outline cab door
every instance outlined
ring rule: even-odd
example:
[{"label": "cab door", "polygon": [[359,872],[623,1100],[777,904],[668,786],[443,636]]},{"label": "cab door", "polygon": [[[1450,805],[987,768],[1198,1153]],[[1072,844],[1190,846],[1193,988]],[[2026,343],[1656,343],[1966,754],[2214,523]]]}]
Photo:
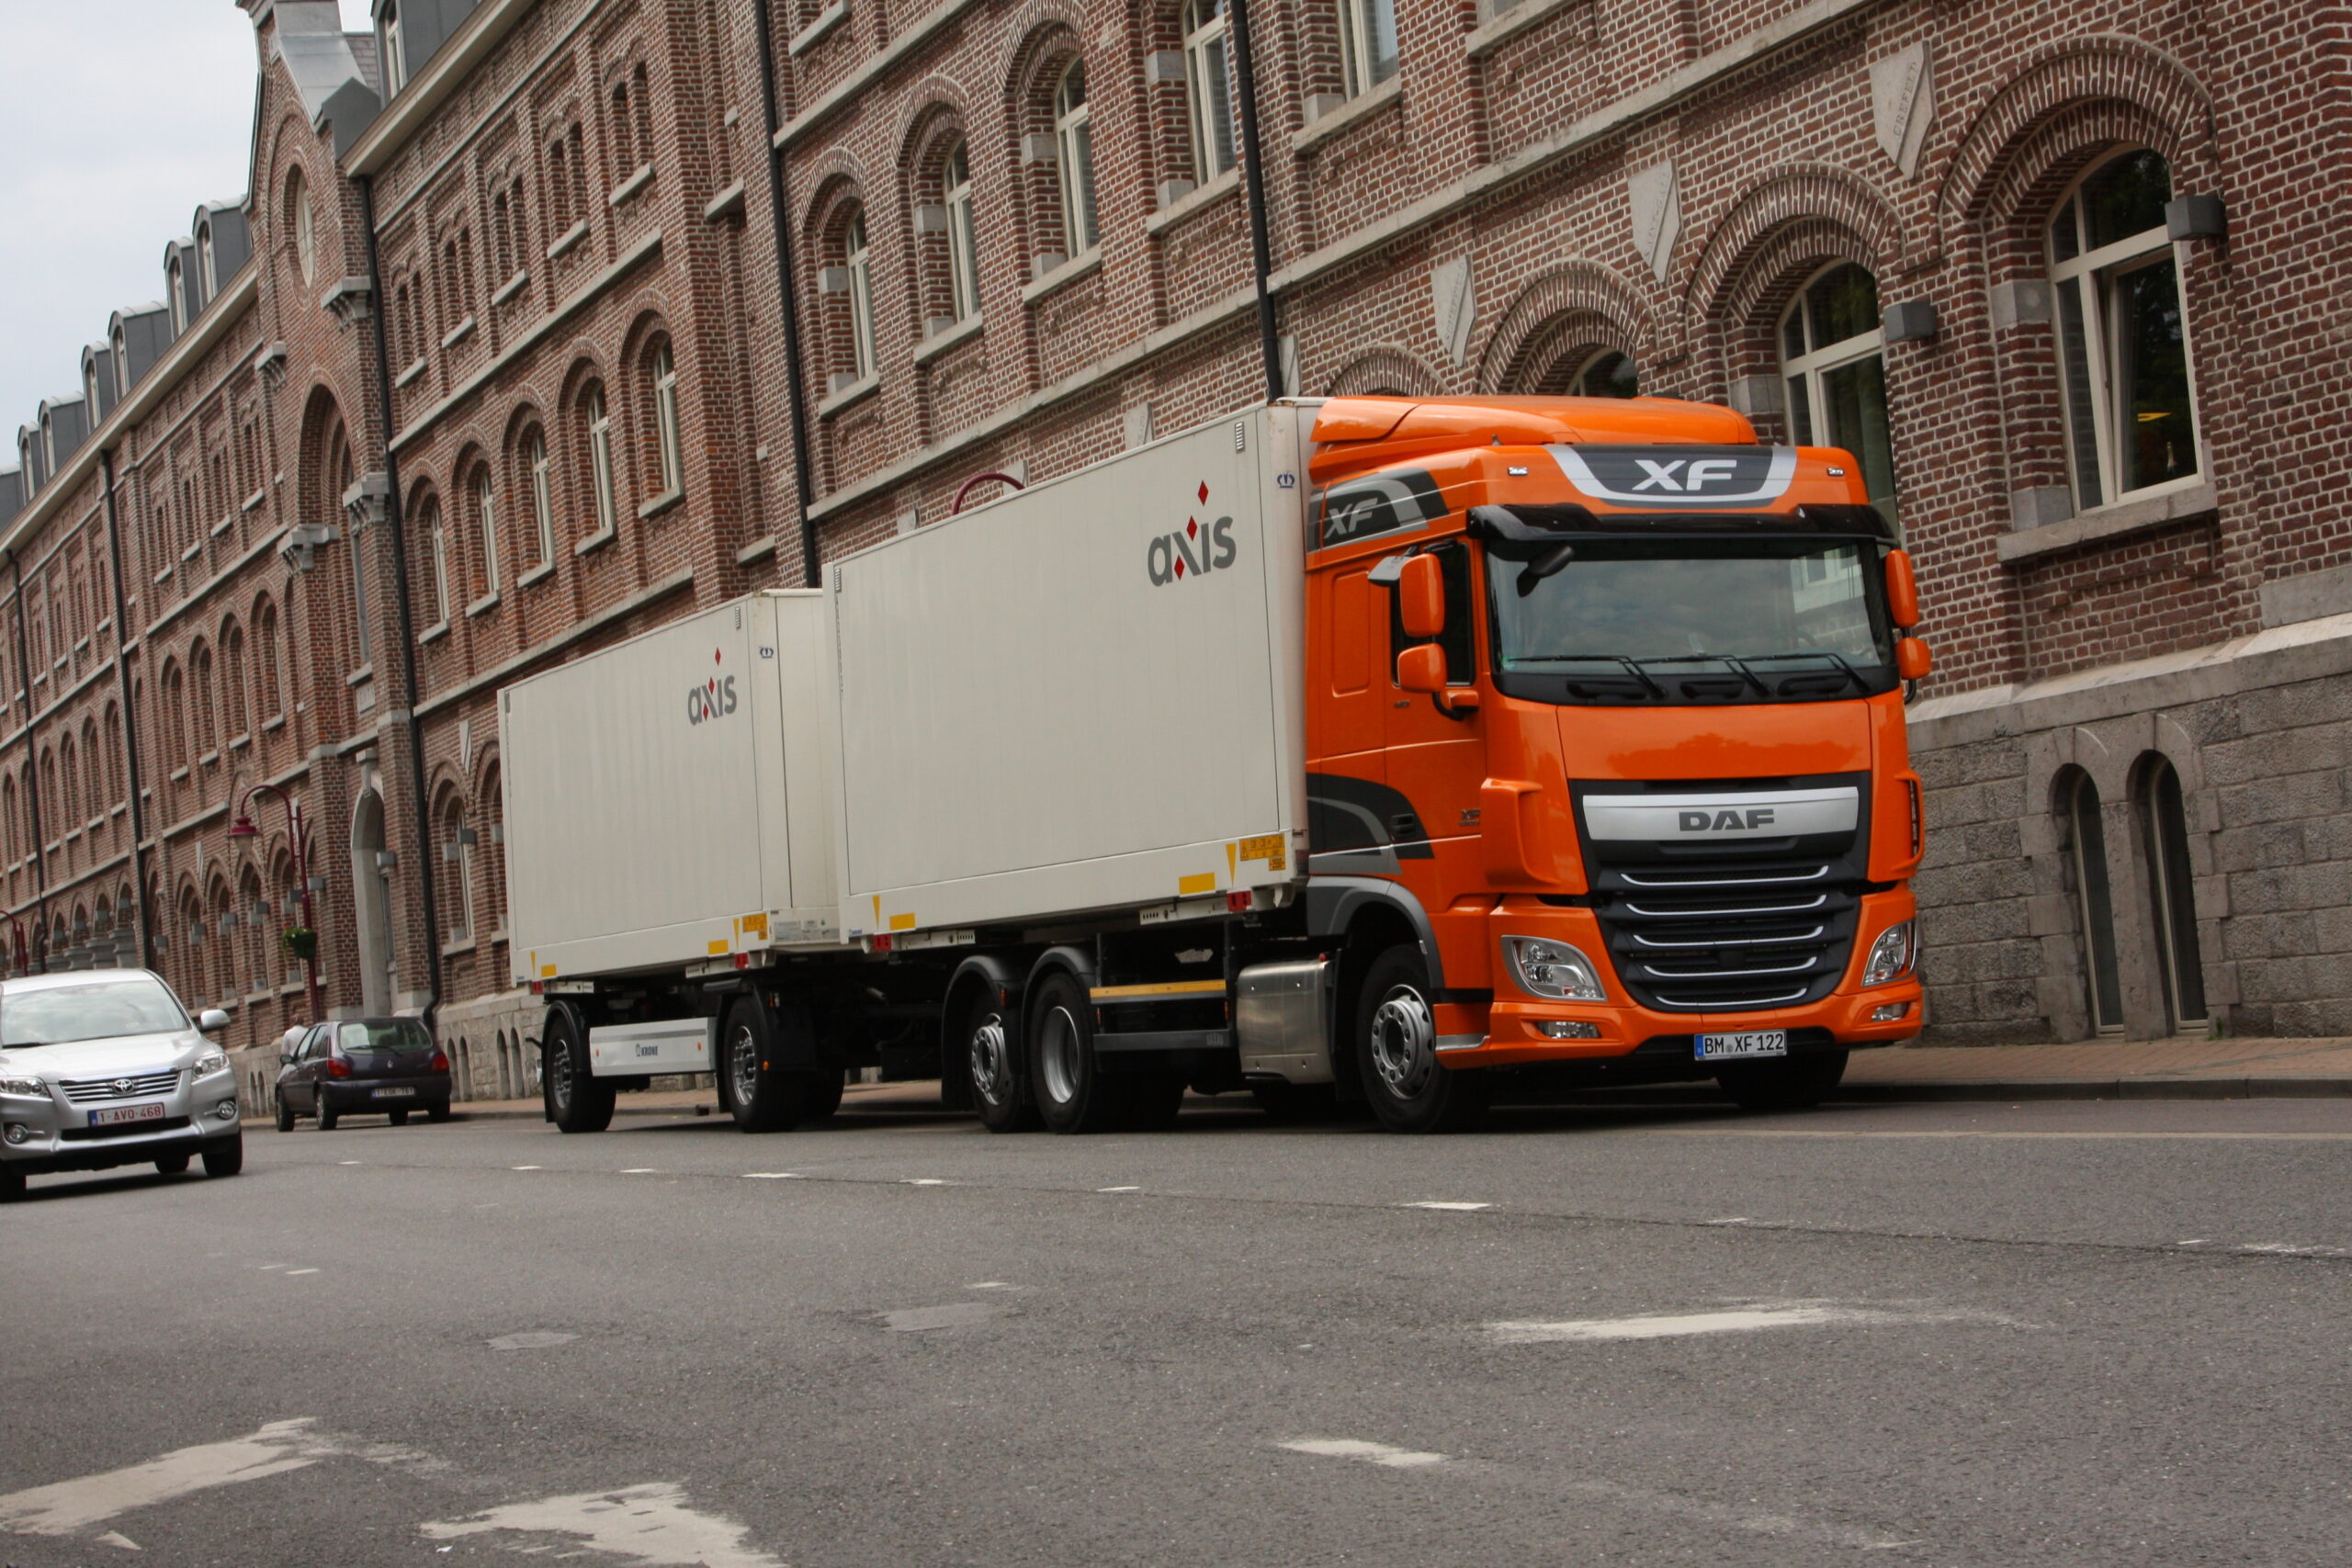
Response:
[{"label": "cab door", "polygon": [[[1476,812],[1486,771],[1486,750],[1478,708],[1445,711],[1432,694],[1408,693],[1396,683],[1396,658],[1409,647],[1393,590],[1383,590],[1384,669],[1376,683],[1382,692],[1386,776],[1396,819],[1391,825],[1403,878],[1431,912],[1448,908],[1454,894],[1484,887]],[[1470,551],[1456,538],[1425,551],[1438,559],[1444,586],[1445,623],[1438,643],[1443,651],[1450,688],[1474,691],[1477,674],[1476,601]]]},{"label": "cab door", "polygon": [[1385,592],[1369,581],[1379,556],[1360,554],[1310,574],[1307,738],[1310,872],[1361,874],[1392,870],[1382,796],[1385,781],[1385,706],[1389,680],[1381,668],[1386,660]]}]

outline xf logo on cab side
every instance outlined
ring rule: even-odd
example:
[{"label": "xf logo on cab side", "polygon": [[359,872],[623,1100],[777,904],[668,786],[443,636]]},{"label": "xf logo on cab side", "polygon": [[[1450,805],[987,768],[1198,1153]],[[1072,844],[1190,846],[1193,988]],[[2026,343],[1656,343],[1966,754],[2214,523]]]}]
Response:
[{"label": "xf logo on cab side", "polygon": [[[1148,547],[1147,566],[1150,582],[1157,587],[1182,581],[1188,573],[1198,576],[1230,567],[1238,557],[1238,547],[1232,534],[1233,517],[1222,516],[1204,528],[1196,517],[1189,518],[1183,531],[1155,536]],[[1210,491],[1204,482],[1197,492],[1200,502],[1205,506]]]}]

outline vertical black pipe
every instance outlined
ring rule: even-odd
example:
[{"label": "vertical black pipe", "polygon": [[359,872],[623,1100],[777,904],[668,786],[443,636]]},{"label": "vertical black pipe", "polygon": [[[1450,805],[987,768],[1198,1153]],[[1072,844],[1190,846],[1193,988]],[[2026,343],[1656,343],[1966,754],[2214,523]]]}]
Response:
[{"label": "vertical black pipe", "polygon": [[[370,298],[375,377],[382,432],[384,469],[388,483],[385,525],[389,530],[402,667],[411,779],[419,862],[417,883],[423,904],[428,994],[424,1012],[428,1019],[443,998],[443,966],[422,720],[418,714],[419,679],[399,471],[391,443],[394,403],[371,177],[358,175],[355,179],[360,199]],[[355,552],[359,547],[356,534],[350,542]],[[355,908],[360,890],[354,888]]]},{"label": "vertical black pipe", "polygon": [[1229,0],[1229,16],[1236,58],[1239,110],[1261,336],[1271,401],[1288,395],[1282,360],[1277,310],[1271,285],[1271,241],[1257,107],[1253,48],[1248,0]]},{"label": "vertical black pipe", "polygon": [[806,587],[814,588],[822,585],[813,508],[814,494],[808,423],[797,310],[785,155],[776,140],[781,129],[776,65],[768,0],[752,0],[763,100],[763,127],[768,170],[774,246],[775,251],[794,456],[796,494]]},{"label": "vertical black pipe", "polygon": [[25,708],[24,730],[26,748],[25,790],[28,827],[36,874],[37,946],[45,971],[48,964],[48,924],[46,917],[47,874],[45,843],[40,804],[37,738],[33,721],[32,671],[19,558],[12,550],[8,560],[16,611],[16,640],[19,658],[22,697]]},{"label": "vertical black pipe", "polygon": [[129,629],[123,569],[124,556],[116,493],[117,479],[111,446],[100,451],[109,556],[113,584],[115,664],[121,727],[119,740],[124,759],[131,841],[132,878],[141,963],[151,953],[154,914],[150,908],[145,864],[145,834],[136,720],[128,672]]}]

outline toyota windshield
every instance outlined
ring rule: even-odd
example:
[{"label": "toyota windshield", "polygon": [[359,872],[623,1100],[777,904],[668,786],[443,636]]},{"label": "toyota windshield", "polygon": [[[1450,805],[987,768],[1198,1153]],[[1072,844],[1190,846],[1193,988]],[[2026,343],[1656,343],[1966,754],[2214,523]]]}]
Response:
[{"label": "toyota windshield", "polygon": [[1897,682],[1877,543],[1801,535],[1735,536],[1578,536],[1564,558],[1489,558],[1497,683],[1507,694],[1554,703],[1613,705],[1821,701],[1885,693]]}]

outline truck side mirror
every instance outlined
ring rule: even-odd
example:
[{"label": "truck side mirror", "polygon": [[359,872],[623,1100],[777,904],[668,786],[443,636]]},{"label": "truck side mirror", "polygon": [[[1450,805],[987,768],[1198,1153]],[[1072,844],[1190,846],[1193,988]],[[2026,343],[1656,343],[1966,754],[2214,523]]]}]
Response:
[{"label": "truck side mirror", "polygon": [[1408,637],[1418,640],[1432,639],[1443,634],[1445,617],[1443,584],[1439,559],[1430,555],[1417,555],[1404,562],[1396,585],[1397,604],[1403,631]]},{"label": "truck side mirror", "polygon": [[1897,672],[1904,681],[1917,681],[1926,678],[1933,670],[1932,651],[1925,641],[1916,637],[1905,637],[1897,641],[1895,649]]},{"label": "truck side mirror", "polygon": [[1443,691],[1447,685],[1447,672],[1443,650],[1434,642],[1424,642],[1404,649],[1397,657],[1396,682],[1401,689],[1410,692],[1434,694]]},{"label": "truck side mirror", "polygon": [[1921,617],[1915,570],[1907,552],[1898,549],[1889,553],[1884,564],[1886,589],[1891,621],[1894,626],[1906,631],[1919,625]]}]

